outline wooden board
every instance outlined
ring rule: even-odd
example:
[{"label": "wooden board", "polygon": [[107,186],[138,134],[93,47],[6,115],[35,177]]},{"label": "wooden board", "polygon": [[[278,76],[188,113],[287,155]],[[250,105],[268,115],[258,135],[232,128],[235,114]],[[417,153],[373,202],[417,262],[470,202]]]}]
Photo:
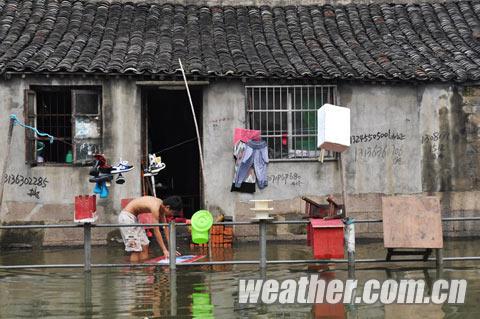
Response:
[{"label": "wooden board", "polygon": [[[184,255],[180,256],[176,256],[176,262],[177,264],[184,263],[191,263],[199,260],[205,257],[207,255]],[[152,263],[165,264],[169,264],[169,259],[165,258],[165,256],[162,256],[154,258],[145,261],[145,263]]]},{"label": "wooden board", "polygon": [[385,248],[443,248],[443,242],[440,203],[438,197],[428,196],[391,196],[382,198],[383,229],[384,235],[384,244]]}]

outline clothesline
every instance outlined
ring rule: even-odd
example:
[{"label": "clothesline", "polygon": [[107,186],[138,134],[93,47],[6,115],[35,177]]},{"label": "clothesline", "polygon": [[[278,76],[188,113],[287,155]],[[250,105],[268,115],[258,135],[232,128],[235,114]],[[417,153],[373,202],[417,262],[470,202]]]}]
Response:
[{"label": "clothesline", "polygon": [[43,133],[41,132],[36,128],[23,123],[19,120],[15,114],[11,114],[10,117],[11,120],[13,120],[14,124],[17,124],[27,129],[29,129],[35,132],[36,135],[42,137],[46,137],[50,140],[49,141],[51,145],[55,140],[66,144],[72,146],[74,145],[72,144],[57,138],[47,133]]},{"label": "clothesline", "polygon": [[197,140],[196,136],[195,138],[192,138],[179,143],[164,149],[157,151],[151,154],[156,154],[160,153],[176,148],[180,146],[196,140]]}]

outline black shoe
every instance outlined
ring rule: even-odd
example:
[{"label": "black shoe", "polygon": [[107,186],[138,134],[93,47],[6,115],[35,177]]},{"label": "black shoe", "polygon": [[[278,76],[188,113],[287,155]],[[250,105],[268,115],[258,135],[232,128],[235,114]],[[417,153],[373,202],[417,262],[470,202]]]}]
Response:
[{"label": "black shoe", "polygon": [[92,168],[90,169],[89,174],[90,175],[96,177],[99,175],[99,162],[97,161],[95,161]]},{"label": "black shoe", "polygon": [[116,181],[116,184],[124,184],[125,182],[125,178],[121,175],[123,174],[118,174],[118,178],[117,176],[115,183]]},{"label": "black shoe", "polygon": [[111,174],[112,170],[112,167],[110,166],[108,167],[101,167],[99,168],[99,172],[103,174]]},{"label": "black shoe", "polygon": [[89,171],[89,175],[95,177],[97,177],[99,175],[99,171],[96,169],[92,169]]},{"label": "black shoe", "polygon": [[89,182],[96,183],[111,181],[113,179],[113,175],[111,174],[102,174],[95,177],[91,177],[89,180]]}]

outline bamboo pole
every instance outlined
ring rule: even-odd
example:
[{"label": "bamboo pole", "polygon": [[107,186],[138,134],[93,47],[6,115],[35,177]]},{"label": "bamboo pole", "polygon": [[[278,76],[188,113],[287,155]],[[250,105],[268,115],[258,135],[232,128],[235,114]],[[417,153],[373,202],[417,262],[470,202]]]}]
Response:
[{"label": "bamboo pole", "polygon": [[197,139],[197,141],[199,152],[201,168],[202,178],[204,183],[206,182],[204,166],[204,160],[201,142],[201,139],[199,131],[198,124],[196,118],[195,111],[192,100],[187,80],[183,66],[180,58],[178,59],[181,70],[183,77],[186,89],[190,104],[195,127],[196,131]]}]

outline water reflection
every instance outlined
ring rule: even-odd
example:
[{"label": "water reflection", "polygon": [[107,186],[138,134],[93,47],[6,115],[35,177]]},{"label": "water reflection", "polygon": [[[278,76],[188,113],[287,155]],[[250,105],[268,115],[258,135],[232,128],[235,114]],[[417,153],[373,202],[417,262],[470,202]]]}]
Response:
[{"label": "water reflection", "polygon": [[211,297],[208,288],[203,284],[194,284],[194,291],[191,296],[192,300],[192,314],[193,318],[206,318],[204,319],[214,318],[214,307],[211,301]]},{"label": "water reflection", "polygon": [[[383,305],[379,303],[371,305],[326,305],[322,304],[266,305],[248,305],[238,303],[238,280],[257,278],[284,280],[294,279],[315,274],[328,282],[334,279],[346,280],[348,276],[345,266],[269,265],[266,271],[262,272],[254,265],[225,265],[197,267],[180,267],[173,273],[167,268],[152,268],[94,269],[91,274],[84,274],[81,269],[33,270],[0,271],[0,318],[163,318],[167,317],[222,318],[244,317],[249,318],[406,318],[478,318],[480,311],[480,264],[476,262],[446,263],[443,273],[437,273],[433,263],[419,263],[403,265],[358,265],[356,275],[360,284],[369,279],[424,279],[428,283],[426,290],[430,294],[431,284],[439,276],[446,279],[468,279],[468,288],[465,305]],[[82,249],[59,249],[39,251],[0,251],[0,265],[47,263],[82,263]],[[311,259],[310,248],[301,243],[297,244],[268,245],[268,259]],[[213,260],[242,260],[253,259],[258,256],[258,245],[240,245],[234,249],[228,248],[213,250]],[[94,263],[125,263],[123,249],[95,247],[92,252]],[[480,241],[447,242],[446,256],[466,254],[480,256]],[[379,258],[386,256],[381,242],[358,246],[358,258]],[[203,252],[191,251],[196,254]]]},{"label": "water reflection", "polygon": [[[323,303],[315,303],[312,307],[312,318],[319,319],[342,319],[346,318],[345,305],[342,303],[333,304]],[[337,278],[336,272],[334,270],[335,267],[332,265],[320,265],[322,266],[310,267],[309,271],[318,271],[319,279],[323,279],[327,286],[329,282]]]}]

